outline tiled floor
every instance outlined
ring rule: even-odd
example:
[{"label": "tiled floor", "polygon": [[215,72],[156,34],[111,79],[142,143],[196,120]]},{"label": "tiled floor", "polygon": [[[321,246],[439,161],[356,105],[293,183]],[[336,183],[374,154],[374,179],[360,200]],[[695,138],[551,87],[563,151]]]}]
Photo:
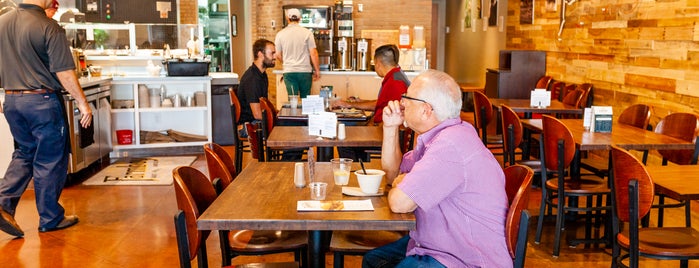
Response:
[{"label": "tiled floor", "polygon": [[[175,267],[179,266],[173,221],[176,205],[172,186],[93,186],[73,185],[64,190],[61,200],[68,213],[74,213],[80,216],[81,222],[72,228],[55,232],[38,234],[38,217],[34,202],[34,193],[30,190],[22,197],[16,217],[26,234],[24,238],[16,239],[0,231],[0,267]],[[532,218],[526,264],[527,267],[609,267],[611,259],[610,250],[596,248],[586,249],[581,246],[570,248],[563,244],[560,258],[551,258],[552,222],[548,222],[544,230],[545,234],[540,245],[533,243],[537,217]],[[220,254],[217,235],[213,234],[207,241],[210,267],[220,267]],[[262,257],[238,257],[233,262],[240,263],[267,261],[286,261],[294,259],[289,253]],[[684,223],[683,209],[671,209],[666,212],[666,224],[670,226],[680,226]],[[642,267],[677,267],[679,263],[674,261],[643,260]],[[534,189],[531,195],[529,209],[534,216],[538,214],[540,190]],[[357,257],[347,256],[346,267],[358,267],[361,259]],[[201,155],[193,165],[202,170],[206,170],[204,159]],[[328,254],[327,267],[331,267],[332,257]],[[692,261],[689,267],[699,267],[699,262]],[[696,210],[692,220],[698,223]]]}]

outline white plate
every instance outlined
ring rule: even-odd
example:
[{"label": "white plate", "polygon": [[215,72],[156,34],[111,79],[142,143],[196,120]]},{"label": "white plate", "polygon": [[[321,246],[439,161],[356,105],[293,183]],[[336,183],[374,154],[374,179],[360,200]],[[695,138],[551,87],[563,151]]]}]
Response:
[{"label": "white plate", "polygon": [[362,192],[360,188],[358,187],[350,187],[344,186],[346,187],[342,187],[342,193],[346,195],[353,196],[381,196],[384,194],[382,188],[380,188],[378,192],[373,194],[366,193]]},{"label": "white plate", "polygon": [[371,200],[368,199],[364,200],[327,200],[323,201],[309,200],[303,200],[297,201],[297,211],[373,211],[374,209]]}]

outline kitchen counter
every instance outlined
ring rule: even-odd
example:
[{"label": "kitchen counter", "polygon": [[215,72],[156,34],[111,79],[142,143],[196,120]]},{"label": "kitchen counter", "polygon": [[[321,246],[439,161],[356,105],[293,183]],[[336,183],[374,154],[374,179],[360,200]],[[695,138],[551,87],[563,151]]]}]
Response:
[{"label": "kitchen counter", "polygon": [[79,82],[82,88],[83,87],[84,88],[93,86],[113,81],[111,77],[82,77],[84,78],[79,78]]},{"label": "kitchen counter", "polygon": [[[379,77],[375,71],[321,71],[321,76],[320,80],[312,82],[311,94],[317,95],[320,91],[321,86],[329,85],[333,86],[333,94],[340,98],[346,98],[352,96],[367,100],[376,100],[383,78]],[[284,83],[281,79],[283,73],[282,69],[272,70],[276,77],[276,106],[280,107],[287,101],[288,97]],[[409,80],[412,80],[422,72],[410,71],[405,72]]]}]

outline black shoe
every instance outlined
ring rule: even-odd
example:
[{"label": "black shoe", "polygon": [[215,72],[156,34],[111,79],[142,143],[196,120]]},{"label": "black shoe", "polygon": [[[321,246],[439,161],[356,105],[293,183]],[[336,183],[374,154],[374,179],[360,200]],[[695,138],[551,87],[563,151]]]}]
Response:
[{"label": "black shoe", "polygon": [[5,209],[0,208],[0,230],[1,230],[11,235],[15,236],[20,237],[24,236],[24,233],[18,225],[15,220],[14,217],[4,210]]},{"label": "black shoe", "polygon": [[63,220],[56,226],[52,228],[40,227],[38,228],[39,232],[49,232],[64,229],[72,226],[78,223],[79,222],[79,218],[75,215],[71,215],[69,216],[65,216]]}]

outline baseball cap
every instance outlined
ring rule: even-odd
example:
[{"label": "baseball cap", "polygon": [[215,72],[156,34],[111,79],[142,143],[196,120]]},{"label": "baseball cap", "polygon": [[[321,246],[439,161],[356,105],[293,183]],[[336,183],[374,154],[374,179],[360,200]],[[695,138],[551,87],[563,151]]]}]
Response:
[{"label": "baseball cap", "polygon": [[59,2],[57,0],[53,0],[49,7],[48,8],[58,9],[59,7]]},{"label": "baseball cap", "polygon": [[289,18],[293,18],[295,16],[297,18],[301,18],[301,14],[299,10],[294,8],[293,9],[289,9],[287,12],[287,17]]}]

